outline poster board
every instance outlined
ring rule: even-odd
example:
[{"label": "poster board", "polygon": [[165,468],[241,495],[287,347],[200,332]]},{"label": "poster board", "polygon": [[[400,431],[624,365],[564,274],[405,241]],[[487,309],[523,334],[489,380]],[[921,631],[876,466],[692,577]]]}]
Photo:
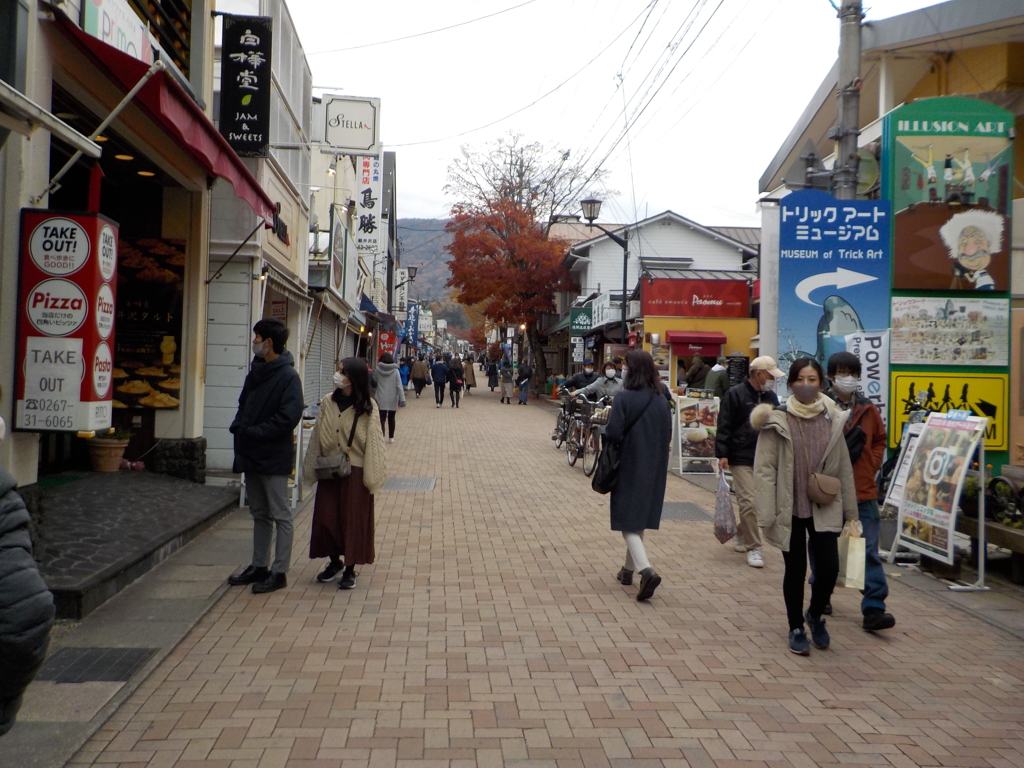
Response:
[{"label": "poster board", "polygon": [[[692,462],[700,462],[706,465],[715,463],[715,444],[720,406],[720,399],[714,396],[713,390],[704,390],[690,389],[683,395],[674,395],[676,414],[674,429],[676,438],[673,442],[675,463],[680,474],[693,473],[686,467]],[[710,471],[712,467],[705,467],[700,473]]]},{"label": "poster board", "polygon": [[[900,445],[900,450],[895,473],[887,490],[884,505],[897,510],[903,497],[903,492],[909,472],[910,464],[909,460],[924,428],[924,422],[908,423]],[[917,412],[923,415],[925,412]]]},{"label": "poster board", "polygon": [[948,298],[940,297],[896,297],[892,299],[891,363],[898,365],[1005,366],[1009,365],[1009,333],[1010,299],[995,299],[957,296]]}]

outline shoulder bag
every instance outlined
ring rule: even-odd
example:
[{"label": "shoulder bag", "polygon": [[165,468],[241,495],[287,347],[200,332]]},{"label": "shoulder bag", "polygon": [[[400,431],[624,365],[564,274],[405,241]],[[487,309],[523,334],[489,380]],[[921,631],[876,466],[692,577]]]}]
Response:
[{"label": "shoulder bag", "polygon": [[[839,478],[819,472],[810,472],[807,483],[807,494],[810,501],[820,506],[826,506],[835,501],[841,489],[841,482]],[[803,432],[804,427],[800,426],[801,441],[808,469],[812,466],[808,458],[807,445]]]},{"label": "shoulder bag", "polygon": [[610,441],[602,434],[602,448],[592,480],[592,489],[601,494],[608,494],[616,487],[621,460],[621,446],[630,431],[659,396],[653,393],[648,403],[630,423],[625,430],[621,441]]},{"label": "shoulder bag", "polygon": [[314,471],[318,480],[342,479],[351,475],[352,467],[347,451],[351,448],[357,423],[361,414],[356,414],[349,434],[346,451],[335,455],[317,457],[314,463]]}]

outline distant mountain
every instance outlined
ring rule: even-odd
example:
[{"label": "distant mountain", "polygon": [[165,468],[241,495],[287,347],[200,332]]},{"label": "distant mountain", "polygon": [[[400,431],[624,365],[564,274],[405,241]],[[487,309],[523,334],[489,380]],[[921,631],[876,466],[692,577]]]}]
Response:
[{"label": "distant mountain", "polygon": [[444,231],[446,219],[435,219],[399,218],[398,223],[398,233],[401,245],[401,262],[404,268],[414,264],[419,267],[415,281],[411,284],[410,296],[419,299],[442,302],[449,298],[451,290],[444,285],[450,278],[450,272],[446,263],[450,257],[443,247],[451,242],[452,236]]}]

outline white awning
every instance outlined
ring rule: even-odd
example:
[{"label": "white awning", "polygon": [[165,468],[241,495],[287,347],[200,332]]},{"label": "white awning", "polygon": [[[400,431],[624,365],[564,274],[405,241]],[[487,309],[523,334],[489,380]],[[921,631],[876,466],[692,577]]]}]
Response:
[{"label": "white awning", "polygon": [[76,150],[91,158],[99,158],[102,152],[100,145],[85,136],[28,98],[4,81],[0,79],[0,127],[5,128],[28,137],[38,128],[42,127],[53,135],[70,145]]}]

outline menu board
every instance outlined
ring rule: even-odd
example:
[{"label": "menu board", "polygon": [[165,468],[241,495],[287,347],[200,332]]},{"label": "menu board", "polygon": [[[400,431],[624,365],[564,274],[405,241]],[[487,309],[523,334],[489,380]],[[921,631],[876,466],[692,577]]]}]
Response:
[{"label": "menu board", "polygon": [[989,299],[970,297],[943,298],[939,297],[897,297],[892,299],[891,363],[900,365],[909,364],[982,366],[1005,366],[1009,364],[1009,321],[1010,303],[1008,299]]},{"label": "menu board", "polygon": [[685,395],[678,398],[677,403],[680,422],[680,456],[687,458],[714,458],[720,400],[714,396],[714,390],[688,389]]},{"label": "menu board", "polygon": [[728,358],[727,370],[728,370],[730,386],[735,386],[746,380],[749,376],[750,357],[738,355],[730,355]]}]

